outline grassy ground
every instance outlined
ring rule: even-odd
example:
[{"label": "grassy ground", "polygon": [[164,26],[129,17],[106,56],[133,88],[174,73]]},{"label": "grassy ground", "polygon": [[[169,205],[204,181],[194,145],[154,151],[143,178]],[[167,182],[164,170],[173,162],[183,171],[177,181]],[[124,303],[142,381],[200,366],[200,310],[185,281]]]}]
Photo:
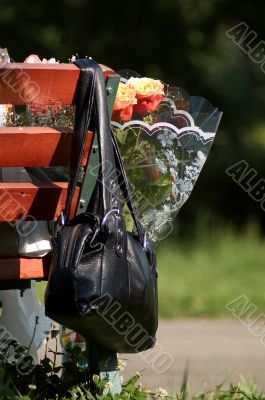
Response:
[{"label": "grassy ground", "polygon": [[198,234],[196,239],[185,244],[181,243],[162,244],[158,249],[159,287],[159,296],[160,314],[164,317],[192,317],[203,316],[207,317],[220,316],[230,316],[224,305],[236,297],[243,295],[247,296],[251,302],[255,303],[261,313],[265,306],[265,240],[260,237],[253,225],[243,232],[234,232],[228,228],[217,229],[213,234],[203,231]]},{"label": "grassy ground", "polygon": [[[198,233],[193,240],[181,242],[175,241],[159,245],[158,250],[159,288],[159,299],[160,315],[164,317],[198,317],[231,316],[224,306],[231,300],[244,294],[249,300],[257,305],[259,311],[263,312],[265,305],[265,240],[261,239],[254,226],[242,232],[235,232],[225,227],[220,227],[214,232],[207,232],[202,229],[198,229]],[[38,284],[38,294],[41,299],[44,291],[44,284]]]}]

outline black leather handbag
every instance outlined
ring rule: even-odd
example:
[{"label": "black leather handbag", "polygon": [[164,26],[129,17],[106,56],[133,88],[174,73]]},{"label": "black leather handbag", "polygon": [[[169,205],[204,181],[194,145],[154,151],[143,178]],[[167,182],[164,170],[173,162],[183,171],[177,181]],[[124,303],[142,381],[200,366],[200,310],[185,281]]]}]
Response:
[{"label": "black leather handbag", "polygon": [[[81,69],[76,95],[77,102],[74,133],[71,157],[71,166],[69,186],[65,210],[65,224],[60,226],[54,241],[54,248],[48,283],[45,296],[45,314],[59,323],[79,332],[83,336],[104,348],[117,352],[140,352],[154,346],[158,320],[157,311],[157,281],[156,260],[153,245],[144,230],[137,213],[116,141],[112,133],[108,114],[105,84],[102,72],[97,63],[89,59],[75,61]],[[79,173],[86,133],[91,127],[96,132],[99,145],[100,168],[96,186],[88,207],[85,213],[69,220],[71,204]],[[128,233],[122,215],[121,198],[121,191],[134,220],[137,234]]]}]

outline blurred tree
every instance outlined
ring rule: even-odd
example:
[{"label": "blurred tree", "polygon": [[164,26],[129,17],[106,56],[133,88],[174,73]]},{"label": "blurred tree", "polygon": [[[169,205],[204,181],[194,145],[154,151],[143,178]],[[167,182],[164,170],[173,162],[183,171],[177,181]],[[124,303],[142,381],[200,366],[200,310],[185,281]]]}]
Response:
[{"label": "blurred tree", "polygon": [[138,72],[142,75],[157,77],[169,83],[183,87],[191,94],[201,94],[224,111],[221,127],[211,154],[187,207],[180,214],[180,220],[189,230],[198,217],[208,215],[211,220],[223,218],[240,226],[252,218],[259,219],[264,225],[265,219],[261,208],[226,175],[225,169],[241,159],[245,159],[251,166],[257,170],[260,177],[265,177],[265,94],[265,75],[257,65],[225,35],[226,30],[244,20],[258,35],[258,40],[265,40],[265,34],[262,16],[265,11],[265,3],[257,0],[243,2],[238,0],[184,0],[135,0],[129,3],[119,0],[113,2],[76,0],[26,0],[11,2],[7,0],[0,0],[0,45],[8,47],[11,57],[20,62],[29,54],[36,53],[43,57],[55,57],[65,63],[71,55],[77,53],[81,56],[90,55],[100,62],[110,65],[115,69],[129,68]]}]

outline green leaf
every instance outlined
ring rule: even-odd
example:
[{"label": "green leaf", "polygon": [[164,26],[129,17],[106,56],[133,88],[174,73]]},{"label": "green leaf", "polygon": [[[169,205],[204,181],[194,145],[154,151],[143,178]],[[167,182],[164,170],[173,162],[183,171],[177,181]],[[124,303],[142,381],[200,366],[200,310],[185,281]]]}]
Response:
[{"label": "green leaf", "polygon": [[[155,183],[151,182],[146,184],[143,188],[141,188],[140,192],[144,198],[140,198],[140,203],[138,204],[138,208],[144,210],[145,213],[149,207],[149,209],[154,208],[155,208],[161,205],[170,194],[171,193],[172,185],[171,180],[170,180],[165,177],[165,179],[158,180],[162,183],[158,185],[157,180]],[[149,201],[150,205],[147,205]]]},{"label": "green leaf", "polygon": [[153,182],[150,182],[150,185],[155,186],[160,186],[158,187],[165,186],[170,186],[171,188],[172,181],[171,174],[169,173],[165,173],[167,174],[163,174],[160,178]]},{"label": "green leaf", "polygon": [[119,144],[120,143],[122,146],[125,142],[126,138],[126,133],[124,133],[121,129],[115,128],[114,131],[115,136]]},{"label": "green leaf", "polygon": [[108,381],[103,379],[99,381],[97,385],[98,388],[104,388],[106,384]]},{"label": "green leaf", "polygon": [[107,398],[105,397],[107,396],[103,395],[96,394],[96,399],[99,400],[103,400]]},{"label": "green leaf", "polygon": [[15,394],[14,390],[13,390],[6,386],[5,386],[1,388],[0,393],[0,397],[1,399],[8,398],[13,399],[15,395]]},{"label": "green leaf", "polygon": [[98,375],[94,374],[92,380],[93,378],[93,382],[97,385],[99,383],[100,379],[100,377]]},{"label": "green leaf", "polygon": [[143,391],[141,391],[138,389],[136,389],[134,393],[134,398],[135,400],[139,399],[143,400],[141,399],[147,399],[147,393]]},{"label": "green leaf", "polygon": [[128,383],[130,384],[126,385],[125,389],[130,393],[133,394],[135,392],[136,388],[134,384],[135,383]]}]

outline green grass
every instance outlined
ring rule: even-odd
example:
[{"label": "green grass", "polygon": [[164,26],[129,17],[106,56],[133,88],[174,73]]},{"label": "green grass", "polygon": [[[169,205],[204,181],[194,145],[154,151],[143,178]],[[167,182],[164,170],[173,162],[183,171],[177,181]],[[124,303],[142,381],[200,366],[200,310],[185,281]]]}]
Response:
[{"label": "green grass", "polygon": [[35,284],[36,286],[36,290],[37,296],[41,303],[44,303],[44,295],[46,286],[46,282],[37,282]]},{"label": "green grass", "polygon": [[[30,374],[26,374],[22,379],[18,379],[16,366],[10,364],[6,364],[0,368],[1,383],[0,392],[0,396],[1,400],[70,400],[78,399],[85,400],[193,400],[265,400],[264,392],[258,388],[255,383],[248,383],[242,378],[238,384],[231,384],[227,385],[221,384],[212,389],[205,387],[199,391],[192,394],[189,390],[189,385],[187,372],[185,373],[179,393],[169,393],[161,387],[153,391],[148,390],[145,386],[140,383],[141,374],[137,372],[122,385],[121,392],[113,394],[107,387],[107,380],[103,380],[97,375],[93,375],[94,389],[92,391],[87,379],[89,371],[80,370],[76,364],[77,359],[75,355],[68,363],[64,365],[64,372],[60,376],[58,373],[61,367],[54,368],[52,361],[46,358]],[[106,390],[102,393],[103,387]]]},{"label": "green grass", "polygon": [[263,313],[265,306],[265,240],[261,238],[254,226],[242,232],[234,232],[226,227],[218,228],[215,232],[199,231],[196,238],[185,243],[177,242],[161,244],[158,250],[159,292],[159,298],[160,316],[165,317],[208,317],[221,316],[232,317],[225,307],[228,302],[237,297],[243,295],[247,296],[251,302],[255,303],[259,311]]},{"label": "green grass", "polygon": [[[199,227],[195,239],[178,241],[177,239],[165,242],[159,245],[157,254],[159,275],[159,304],[160,316],[169,318],[178,317],[214,317],[218,316],[232,317],[225,307],[228,302],[237,297],[243,295],[247,296],[251,302],[255,303],[260,313],[264,312],[265,304],[265,239],[262,239],[254,225],[242,232],[234,232],[230,229],[220,225],[213,233]],[[37,290],[39,298],[43,301],[43,295],[45,288],[45,284],[37,283]]]}]

